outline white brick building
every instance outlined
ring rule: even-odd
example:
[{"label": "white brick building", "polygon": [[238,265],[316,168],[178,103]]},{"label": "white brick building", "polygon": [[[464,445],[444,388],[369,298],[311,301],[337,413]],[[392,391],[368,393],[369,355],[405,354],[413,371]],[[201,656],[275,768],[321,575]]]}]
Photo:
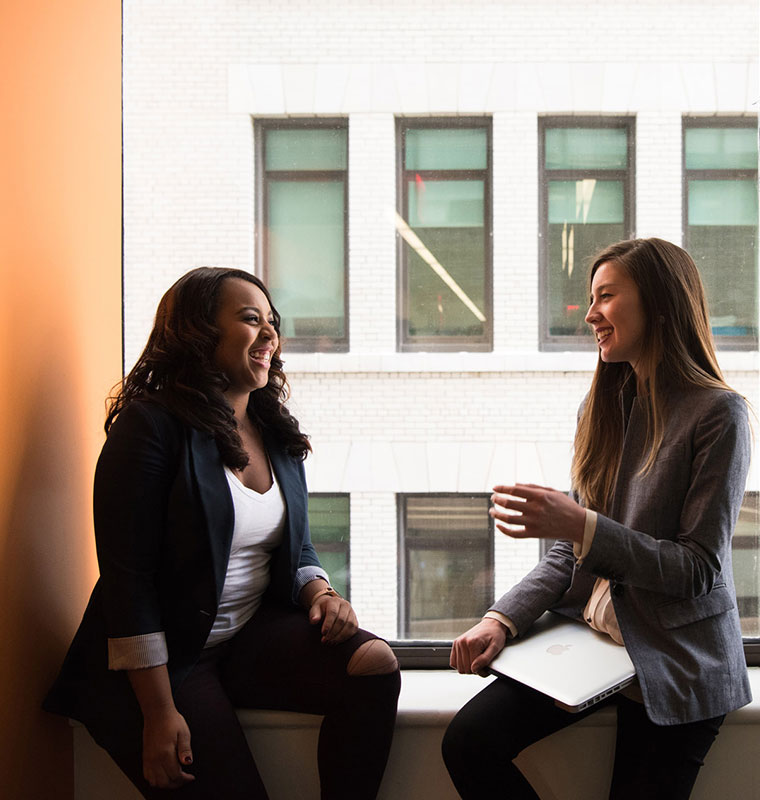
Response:
[{"label": "white brick building", "polygon": [[[692,115],[743,117],[757,115],[757,3],[684,0],[623,2],[431,0],[124,0],[124,204],[125,364],[128,370],[144,344],[159,297],[180,274],[199,264],[234,266],[263,274],[256,258],[256,158],[253,128],[257,119],[340,117],[348,124],[348,352],[283,353],[293,392],[291,407],[311,437],[315,453],[306,461],[311,492],[350,494],[351,596],[363,624],[391,638],[397,636],[400,543],[397,495],[409,493],[488,493],[495,482],[530,481],[566,488],[576,408],[588,385],[596,356],[588,351],[553,352],[540,349],[539,119],[549,116],[632,117],[635,130],[635,234],[683,242],[683,116]],[[399,352],[397,345],[397,243],[392,211],[397,208],[396,118],[485,116],[491,120],[492,349],[487,352]],[[538,545],[496,537],[493,591],[500,594],[536,561]],[[759,408],[757,347],[719,352],[728,381]]]}]

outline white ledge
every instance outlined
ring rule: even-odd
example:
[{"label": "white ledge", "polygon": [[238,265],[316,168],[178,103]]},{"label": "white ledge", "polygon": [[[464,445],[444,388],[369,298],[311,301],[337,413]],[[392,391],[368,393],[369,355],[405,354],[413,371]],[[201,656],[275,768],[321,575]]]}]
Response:
[{"label": "white ledge", "polygon": [[[446,727],[458,710],[494,678],[483,679],[477,676],[459,674],[446,670],[407,670],[402,672],[402,685],[398,709],[397,728]],[[244,728],[253,727],[260,729],[316,729],[321,723],[322,716],[290,712],[259,710],[239,710],[238,716]],[[748,669],[754,699],[750,704],[729,714],[724,725],[760,725],[760,666]],[[580,721],[579,725],[587,727],[611,727],[616,725],[616,715],[613,707],[609,707]]]},{"label": "white ledge", "polygon": [[[287,374],[307,373],[468,373],[549,372],[553,373],[584,372],[592,373],[596,366],[597,356],[595,351],[538,352],[534,351],[508,352],[453,352],[449,353],[433,352],[400,353],[396,352],[302,353],[289,353],[285,343],[284,363]],[[721,368],[727,372],[755,372],[760,366],[760,354],[756,351],[719,351],[717,355]]]},{"label": "white ledge", "polygon": [[[492,680],[460,675],[448,670],[425,671],[408,670],[403,673],[397,725],[389,761],[378,800],[458,800],[445,768],[440,753],[442,734],[458,709]],[[607,795],[613,759],[615,711],[607,707],[523,751],[516,762],[543,800],[586,800]],[[271,800],[319,800],[319,789],[316,756],[320,716],[275,711],[247,710],[238,712]],[[712,800],[716,797],[748,798],[757,796],[760,738],[751,726],[760,724],[760,668],[751,668],[750,677],[756,701],[728,716],[693,794],[693,800]],[[74,722],[75,800],[103,800],[103,786],[108,787],[108,800],[139,800],[139,794],[80,724]]]}]

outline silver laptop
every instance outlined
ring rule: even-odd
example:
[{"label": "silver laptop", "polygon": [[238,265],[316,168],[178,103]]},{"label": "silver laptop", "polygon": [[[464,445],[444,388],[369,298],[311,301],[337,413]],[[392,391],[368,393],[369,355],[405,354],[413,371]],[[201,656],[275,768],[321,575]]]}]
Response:
[{"label": "silver laptop", "polygon": [[560,708],[576,713],[583,710],[627,686],[635,679],[635,669],[625,648],[615,643],[609,636],[596,632],[584,623],[547,612],[522,636],[509,642],[489,666],[494,675],[509,677],[552,697]]}]

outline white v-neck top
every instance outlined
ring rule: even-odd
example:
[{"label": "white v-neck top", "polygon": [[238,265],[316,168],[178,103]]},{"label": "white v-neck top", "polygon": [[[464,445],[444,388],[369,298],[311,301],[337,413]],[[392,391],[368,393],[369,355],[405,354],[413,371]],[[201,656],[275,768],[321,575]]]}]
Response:
[{"label": "white v-neck top", "polygon": [[285,500],[272,470],[272,486],[264,493],[257,492],[245,486],[229,468],[225,467],[225,472],[232,496],[234,511],[234,526],[229,560],[223,589],[216,617],[205,646],[210,647],[233,637],[256,612],[270,580],[269,565],[272,551],[282,542],[286,513]]}]

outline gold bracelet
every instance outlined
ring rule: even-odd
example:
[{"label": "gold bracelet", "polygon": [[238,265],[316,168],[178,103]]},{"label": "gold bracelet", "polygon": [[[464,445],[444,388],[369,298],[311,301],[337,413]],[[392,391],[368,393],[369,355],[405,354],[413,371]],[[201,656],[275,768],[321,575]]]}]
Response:
[{"label": "gold bracelet", "polygon": [[323,595],[328,595],[334,597],[341,598],[341,596],[332,586],[328,586],[318,592],[311,598],[310,602],[311,606],[316,600]]}]

